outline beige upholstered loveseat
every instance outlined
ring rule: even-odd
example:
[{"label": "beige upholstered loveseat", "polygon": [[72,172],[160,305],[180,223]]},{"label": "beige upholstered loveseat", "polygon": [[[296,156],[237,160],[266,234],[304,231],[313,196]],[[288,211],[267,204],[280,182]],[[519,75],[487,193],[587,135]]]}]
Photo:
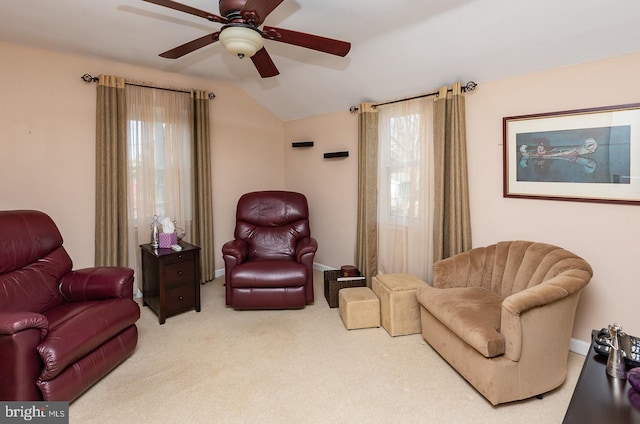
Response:
[{"label": "beige upholstered loveseat", "polygon": [[477,248],[433,264],[433,284],[418,288],[417,297],[420,306],[422,335],[431,346],[472,385],[494,405],[540,395],[561,385],[566,378],[569,345],[571,337],[575,312],[581,291],[591,279],[592,270],[589,264],[573,253],[552,245],[525,241],[505,241],[486,247]]}]

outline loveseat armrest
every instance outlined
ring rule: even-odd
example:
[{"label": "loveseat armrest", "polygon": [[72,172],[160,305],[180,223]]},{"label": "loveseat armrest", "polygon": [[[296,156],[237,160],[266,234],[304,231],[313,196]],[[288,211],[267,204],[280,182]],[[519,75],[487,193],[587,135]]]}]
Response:
[{"label": "loveseat armrest", "polygon": [[304,256],[310,254],[314,255],[316,253],[318,246],[317,240],[312,237],[303,237],[298,240],[296,247],[296,258],[297,262],[302,263]]},{"label": "loveseat armrest", "polygon": [[41,362],[37,347],[45,338],[48,332],[48,321],[46,317],[40,314],[32,312],[0,312],[0,400],[4,401],[15,400],[41,400],[41,394],[36,385],[36,381],[41,371]]},{"label": "loveseat armrest", "polygon": [[[572,329],[575,310],[559,311],[560,316],[554,316],[550,314],[546,314],[543,319],[533,317],[535,313],[539,308],[556,304],[576,293],[586,286],[592,276],[589,272],[579,269],[570,269],[542,283],[513,294],[504,299],[502,303],[501,320],[501,332],[505,339],[505,356],[515,361],[519,360],[522,353],[522,340],[540,340],[546,332],[549,342],[553,342],[554,338],[548,331],[553,331],[560,335],[564,333],[569,337]],[[525,334],[528,330],[536,334]],[[522,324],[526,320],[528,324]]]},{"label": "loveseat armrest", "polygon": [[223,246],[222,249],[223,256],[226,264],[228,258],[232,262],[236,262],[232,265],[237,265],[245,261],[248,255],[248,244],[242,240],[237,239],[226,242]]},{"label": "loveseat armrest", "polygon": [[0,312],[0,336],[7,335],[11,336],[28,329],[38,329],[41,335],[41,339],[45,338],[48,332],[48,321],[46,317],[40,314],[32,312]]},{"label": "loveseat armrest", "polygon": [[102,300],[110,298],[133,298],[133,290],[134,272],[132,269],[124,267],[93,267],[72,271],[63,276],[60,286],[60,290],[64,298],[68,302],[72,302],[98,300]]}]

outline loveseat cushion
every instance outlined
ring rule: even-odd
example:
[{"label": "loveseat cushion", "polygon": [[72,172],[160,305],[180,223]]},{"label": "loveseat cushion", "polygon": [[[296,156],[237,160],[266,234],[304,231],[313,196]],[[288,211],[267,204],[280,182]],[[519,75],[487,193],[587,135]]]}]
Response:
[{"label": "loveseat cushion", "polygon": [[131,299],[114,299],[98,301],[66,303],[43,313],[49,322],[49,332],[47,337],[37,348],[44,365],[40,380],[51,380],[63,371],[66,367],[80,359],[123,330],[136,322],[140,316],[140,310],[138,304]]},{"label": "loveseat cushion", "polygon": [[502,298],[487,289],[479,287],[445,288],[435,288],[426,284],[417,289],[417,300],[430,313],[459,337],[483,355],[489,358],[504,354],[505,348],[504,337],[500,334],[501,310]]}]

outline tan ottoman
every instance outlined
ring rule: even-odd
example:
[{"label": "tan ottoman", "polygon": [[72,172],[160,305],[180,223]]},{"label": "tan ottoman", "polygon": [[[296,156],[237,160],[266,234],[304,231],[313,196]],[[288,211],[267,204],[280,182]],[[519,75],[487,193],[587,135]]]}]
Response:
[{"label": "tan ottoman", "polygon": [[399,273],[397,274],[384,274],[373,277],[372,282],[372,290],[380,300],[381,324],[391,336],[395,336],[421,333],[420,308],[416,296],[416,292],[417,288],[427,283],[412,275],[405,273]]},{"label": "tan ottoman", "polygon": [[363,328],[380,327],[380,301],[369,287],[354,287],[341,289],[338,293],[339,301],[339,314],[346,328],[350,330]]}]

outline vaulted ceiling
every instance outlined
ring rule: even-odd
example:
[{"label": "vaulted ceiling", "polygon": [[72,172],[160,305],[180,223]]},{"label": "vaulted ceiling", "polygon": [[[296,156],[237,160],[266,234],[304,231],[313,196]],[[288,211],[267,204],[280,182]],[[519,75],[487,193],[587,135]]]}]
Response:
[{"label": "vaulted ceiling", "polygon": [[[177,59],[160,58],[159,53],[220,29],[221,25],[199,17],[139,0],[1,0],[0,5],[0,40],[63,52],[85,55],[224,82],[237,85],[283,120],[288,120],[338,111],[365,100],[379,101],[426,92],[454,81],[488,81],[640,51],[640,0],[548,0],[526,1],[502,0],[285,0],[266,18],[265,24],[351,42],[353,48],[345,58],[268,40],[264,44],[281,74],[271,78],[261,79],[250,59],[239,59],[226,52],[220,43],[213,44]],[[217,0],[183,0],[184,4],[219,15]]]}]

